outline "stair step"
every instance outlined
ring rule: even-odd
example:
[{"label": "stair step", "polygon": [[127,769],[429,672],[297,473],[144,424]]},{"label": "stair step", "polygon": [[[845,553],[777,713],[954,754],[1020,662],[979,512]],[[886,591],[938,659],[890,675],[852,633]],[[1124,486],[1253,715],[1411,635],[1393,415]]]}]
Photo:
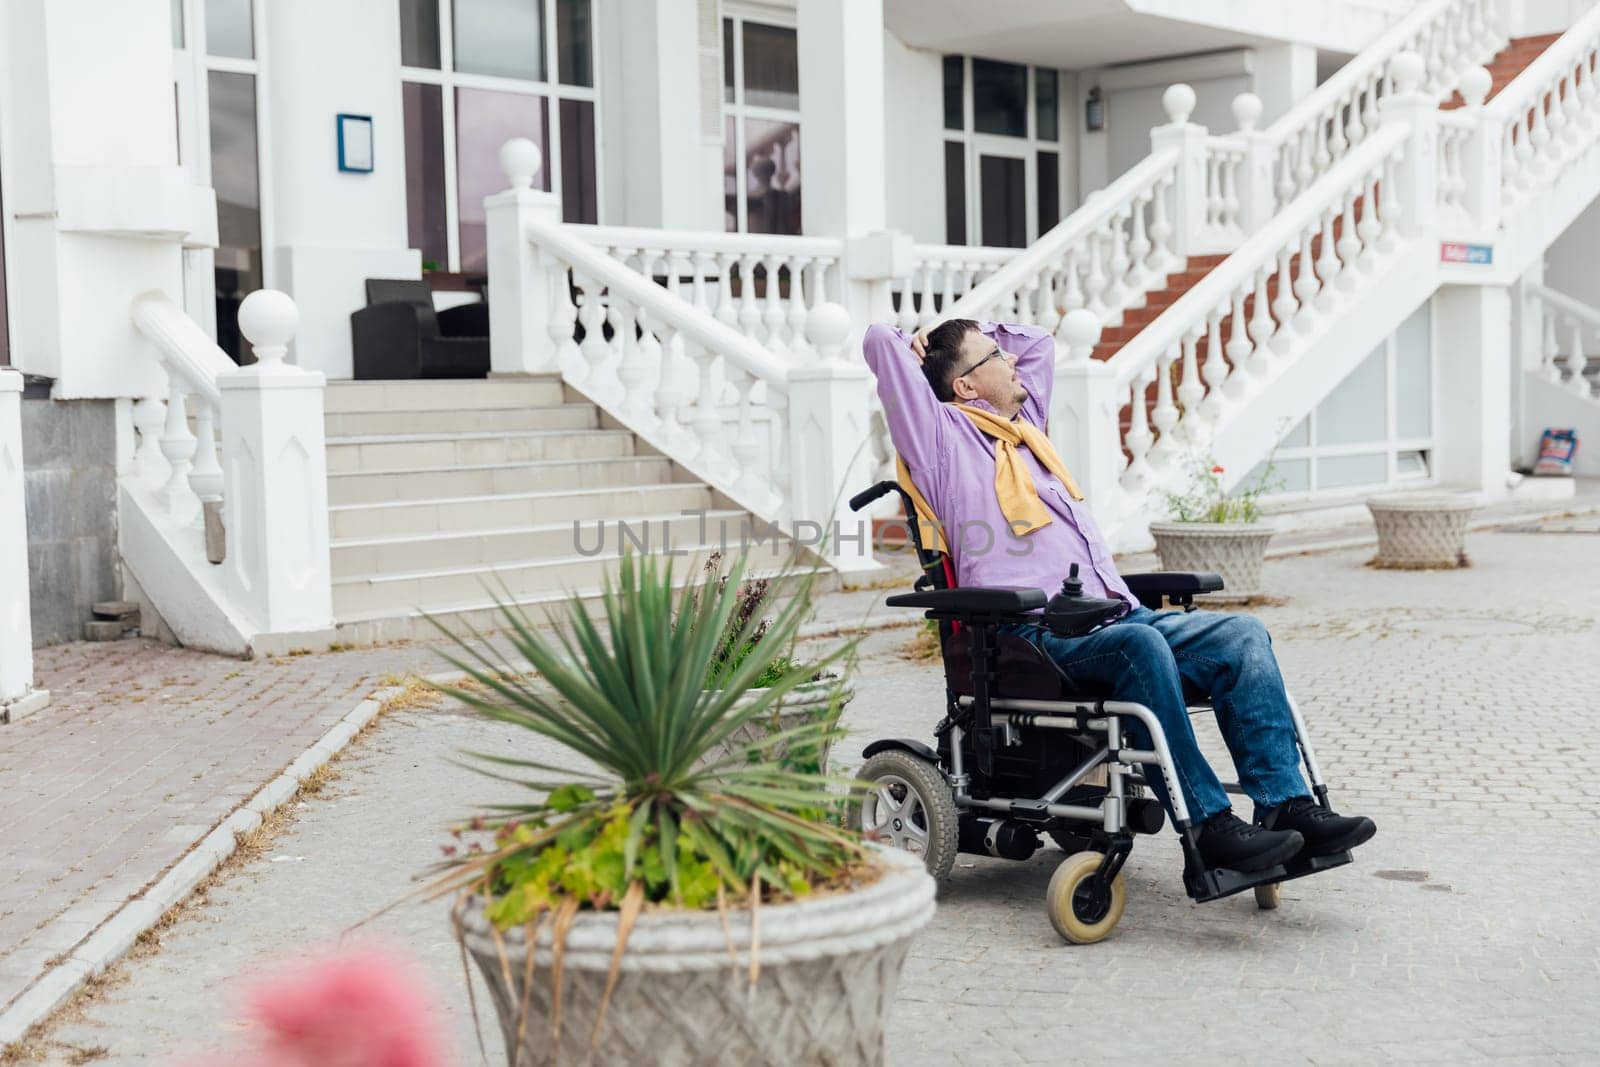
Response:
[{"label": "stair step", "polygon": [[553,460],[584,460],[635,455],[636,440],[630,431],[610,429],[590,429],[581,434],[552,429],[515,432],[485,432],[419,433],[328,437],[328,468],[330,473],[374,469],[438,468],[456,465],[485,465]]},{"label": "stair step", "polygon": [[[496,596],[527,597],[542,594],[560,596],[570,589],[599,588],[608,574],[615,574],[621,557],[611,551],[589,556],[573,555],[512,561],[492,566],[479,565],[416,571],[392,572],[337,578],[332,584],[334,614],[337,620],[377,611],[391,613],[419,608],[430,611],[455,605],[493,602]],[[710,555],[721,550],[720,544],[677,545],[672,563],[675,574],[698,575]],[[792,549],[788,542],[769,541],[750,552],[750,567],[766,569],[787,566]]]},{"label": "stair step", "polygon": [[505,528],[509,526],[619,518],[631,515],[713,509],[713,492],[702,483],[672,482],[659,485],[616,487],[443,498],[380,504],[350,504],[330,507],[330,534],[336,539]]},{"label": "stair step", "polygon": [[478,495],[585,488],[620,487],[666,483],[689,476],[664,456],[625,456],[621,457],[585,457],[582,462],[563,459],[536,462],[412,469],[342,471],[328,474],[329,504],[381,503],[402,500],[434,499],[447,495]]},{"label": "stair step", "polygon": [[463,409],[561,405],[567,398],[559,376],[547,375],[527,378],[442,380],[370,381],[342,381],[329,383],[325,393],[325,411],[329,413],[380,411],[426,411],[440,409]]},{"label": "stair step", "polygon": [[685,516],[672,511],[615,518],[544,523],[510,528],[338,540],[331,545],[332,574],[336,577],[425,569],[430,566],[498,565],[520,559],[553,558],[600,551],[613,555],[625,545],[642,551],[712,541],[737,545],[752,517],[744,511],[726,509]]},{"label": "stair step", "polygon": [[[338,641],[357,644],[410,639],[440,639],[439,631],[421,612],[413,609],[380,610],[339,615],[336,623]],[[484,634],[502,629],[506,623],[493,597],[480,596],[474,601],[429,608],[429,614],[452,632],[464,632],[470,628]],[[544,610],[568,599],[569,592],[546,592],[513,598],[508,602],[537,626],[545,621]],[[751,578],[768,578],[774,581],[774,594],[780,597],[795,594],[804,578],[776,570],[752,569]],[[573,589],[590,616],[597,616],[601,609],[601,589],[597,586]],[[834,591],[841,586],[837,575],[824,572],[812,578],[811,595]],[[699,580],[699,574],[674,566],[674,586],[682,588]]]},{"label": "stair step", "polygon": [[590,429],[599,427],[599,415],[594,405],[566,403],[554,405],[494,408],[441,409],[412,411],[357,411],[329,413],[325,415],[325,432],[328,437],[394,434],[441,433],[460,431]]},{"label": "stair step", "polygon": [[103,601],[92,604],[92,613],[95,618],[106,620],[125,620],[132,617],[136,624],[140,611],[140,607],[136,602],[126,601]]}]

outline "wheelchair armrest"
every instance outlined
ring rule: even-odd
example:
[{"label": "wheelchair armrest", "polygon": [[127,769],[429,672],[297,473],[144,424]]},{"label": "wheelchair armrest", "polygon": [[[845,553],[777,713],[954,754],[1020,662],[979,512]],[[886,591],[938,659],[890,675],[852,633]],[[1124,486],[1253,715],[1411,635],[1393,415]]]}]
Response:
[{"label": "wheelchair armrest", "polygon": [[1220,591],[1224,586],[1221,576],[1213,573],[1161,572],[1149,572],[1122,576],[1129,589],[1144,606],[1158,611],[1163,605],[1163,598],[1181,606],[1188,606],[1196,594]]},{"label": "wheelchair armrest", "polygon": [[1044,607],[1047,598],[1043,590],[1023,587],[971,587],[954,589],[931,590],[894,595],[887,598],[887,605],[895,607],[922,608],[950,615],[967,615],[1021,614]]}]

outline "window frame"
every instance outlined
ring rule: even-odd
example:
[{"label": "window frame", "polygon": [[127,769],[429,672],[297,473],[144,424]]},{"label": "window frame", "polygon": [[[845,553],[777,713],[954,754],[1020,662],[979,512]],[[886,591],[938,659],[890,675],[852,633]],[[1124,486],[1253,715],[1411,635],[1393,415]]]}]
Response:
[{"label": "window frame", "polygon": [[607,224],[604,188],[605,165],[602,106],[600,99],[602,50],[599,46],[601,14],[597,0],[591,0],[590,67],[592,86],[567,85],[560,82],[556,0],[542,0],[544,15],[544,51],[545,81],[455,72],[454,11],[455,0],[438,0],[440,68],[436,69],[400,65],[400,81],[438,86],[441,91],[447,262],[441,266],[450,273],[461,271],[459,176],[456,121],[456,89],[498,92],[545,99],[547,148],[542,166],[554,195],[563,196],[562,175],[560,101],[564,99],[587,101],[594,107],[596,203],[597,224]]},{"label": "window frame", "polygon": [[[962,71],[962,128],[958,130],[943,126],[943,110],[941,104],[941,134],[943,143],[957,143],[963,145],[966,200],[965,209],[968,247],[984,247],[976,243],[982,236],[982,192],[980,188],[981,154],[1024,159],[1025,186],[1026,246],[1039,238],[1037,173],[1039,151],[1052,152],[1057,156],[1057,202],[1059,210],[1067,204],[1066,183],[1068,167],[1065,114],[1061,89],[1066,83],[1066,72],[1058,68],[1041,67],[1033,64],[1014,64],[1025,68],[1026,134],[1021,137],[979,132],[975,130],[975,116],[973,62],[974,55],[959,55]],[[1047,141],[1039,136],[1037,74],[1038,70],[1052,70],[1057,78],[1056,139]]]},{"label": "window frame", "polygon": [[728,119],[733,119],[734,137],[734,159],[740,161],[739,182],[736,197],[736,229],[728,232],[748,233],[748,200],[742,183],[746,146],[745,119],[753,119],[794,124],[803,142],[804,134],[800,108],[791,109],[745,104],[743,25],[747,22],[798,31],[797,15],[794,11],[762,9],[758,12],[738,5],[728,4],[720,12],[719,35],[727,23],[732,23],[733,58],[732,63],[734,100],[730,102],[719,93],[722,106],[722,125],[725,132]]}]

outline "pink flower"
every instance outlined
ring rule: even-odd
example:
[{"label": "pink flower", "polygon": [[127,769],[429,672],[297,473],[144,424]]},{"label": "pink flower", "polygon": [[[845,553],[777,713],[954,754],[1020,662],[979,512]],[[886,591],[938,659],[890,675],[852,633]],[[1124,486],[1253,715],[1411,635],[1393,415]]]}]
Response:
[{"label": "pink flower", "polygon": [[1211,469],[1211,473],[1218,474],[1224,473],[1224,468],[1219,465],[1214,465]]}]

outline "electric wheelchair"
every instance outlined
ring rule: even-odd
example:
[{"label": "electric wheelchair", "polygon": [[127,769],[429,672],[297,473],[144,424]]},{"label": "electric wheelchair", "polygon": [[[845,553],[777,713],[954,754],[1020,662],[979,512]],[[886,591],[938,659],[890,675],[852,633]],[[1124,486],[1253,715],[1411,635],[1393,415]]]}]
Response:
[{"label": "electric wheelchair", "polygon": [[[1020,636],[994,632],[1004,623],[1044,624],[1052,612],[1087,631],[1107,620],[1114,602],[1082,597],[1075,569],[1056,598],[1034,588],[955,588],[954,571],[946,554],[923,547],[911,496],[895,481],[882,481],[849,500],[856,511],[891,492],[901,494],[906,525],[923,571],[912,592],[887,597],[888,606],[922,609],[938,626],[947,690],[945,715],[935,728],[936,747],[914,738],[884,738],[867,745],[857,778],[873,785],[852,804],[851,823],[872,839],[921,854],[935,878],[948,876],[958,852],[1027,861],[1048,836],[1067,854],[1049,883],[1045,902],[1052,925],[1067,942],[1086,945],[1107,937],[1123,915],[1126,891],[1122,870],[1137,834],[1153,835],[1163,828],[1167,813],[1147,789],[1149,773],[1163,774],[1185,860],[1184,889],[1198,903],[1252,890],[1261,909],[1277,908],[1279,883],[1350,863],[1350,852],[1298,859],[1251,873],[1204,866],[1163,731],[1154,714],[1141,704],[1109,699],[1109,693],[1072,691],[1051,658]],[[1170,572],[1124,575],[1129,588],[1145,607],[1194,609],[1194,596],[1223,589],[1220,575]],[[1328,794],[1300,712],[1290,697],[1298,748],[1317,804],[1329,809]],[[1127,747],[1123,732],[1130,721],[1142,722],[1153,741],[1150,751]],[[1190,714],[1211,710],[1207,697],[1186,689]],[[1224,783],[1229,794],[1243,795],[1238,783]]]}]

